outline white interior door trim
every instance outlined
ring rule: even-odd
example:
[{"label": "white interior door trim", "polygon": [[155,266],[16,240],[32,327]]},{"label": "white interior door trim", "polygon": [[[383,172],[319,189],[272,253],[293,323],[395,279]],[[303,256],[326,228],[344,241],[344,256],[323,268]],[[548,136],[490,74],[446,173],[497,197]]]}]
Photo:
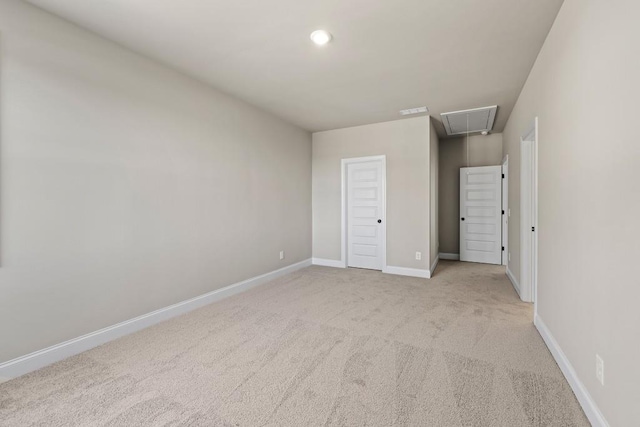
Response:
[{"label": "white interior door trim", "polygon": [[386,248],[386,232],[387,228],[386,205],[386,155],[373,156],[341,159],[341,258],[340,263],[343,268],[347,268],[348,263],[347,256],[347,200],[347,167],[349,164],[376,161],[381,161],[382,165],[382,189],[381,193],[382,203],[382,218],[383,220],[381,229],[382,237],[382,267],[384,271],[387,267]]},{"label": "white interior door trim", "polygon": [[537,282],[538,260],[538,173],[538,118],[536,117],[531,125],[521,137],[521,210],[520,215],[521,221],[521,246],[520,244],[521,262],[520,287],[522,300],[534,303],[534,313],[537,313]]},{"label": "white interior door trim", "polygon": [[508,228],[509,218],[508,195],[508,187],[509,171],[508,173],[509,156],[506,155],[502,163],[502,171],[503,175],[502,184],[502,208],[503,212],[502,219],[502,244],[503,248],[502,255],[502,265],[509,267],[508,266],[508,255],[509,251],[508,242]]}]

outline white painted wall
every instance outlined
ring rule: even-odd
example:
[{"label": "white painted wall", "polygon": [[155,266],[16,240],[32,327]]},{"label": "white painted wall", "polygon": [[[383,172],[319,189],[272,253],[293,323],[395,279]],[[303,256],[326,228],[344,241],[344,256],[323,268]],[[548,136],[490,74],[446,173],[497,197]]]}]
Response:
[{"label": "white painted wall", "polygon": [[[391,266],[429,270],[430,264],[430,158],[430,117],[414,118],[314,133],[313,140],[313,258],[341,260],[341,180],[340,163],[343,158],[386,155],[387,174],[387,264]],[[415,260],[416,251],[422,252],[422,260]]]},{"label": "white painted wall", "polygon": [[[0,362],[10,359],[311,257],[311,134],[18,0],[0,0],[0,176]],[[286,250],[285,261],[279,261],[279,250]]]},{"label": "white painted wall", "polygon": [[[539,117],[539,230],[538,312],[588,392],[611,426],[637,426],[640,419],[640,311],[637,306],[640,295],[638,264],[640,233],[640,192],[638,188],[638,171],[640,167],[640,146],[637,135],[638,103],[640,95],[640,27],[637,22],[640,15],[640,2],[633,0],[566,0],[530,74],[504,132],[504,154],[509,154],[510,169],[509,202],[512,212],[509,231],[510,268],[519,280],[520,208],[520,138],[535,116]],[[602,386],[595,377],[595,354],[604,359],[605,382]]]}]

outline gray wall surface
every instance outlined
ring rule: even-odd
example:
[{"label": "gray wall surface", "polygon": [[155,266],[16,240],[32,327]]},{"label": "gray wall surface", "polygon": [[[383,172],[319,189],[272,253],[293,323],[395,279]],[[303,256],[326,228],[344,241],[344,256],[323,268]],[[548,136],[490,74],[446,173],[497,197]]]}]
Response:
[{"label": "gray wall surface", "polygon": [[[0,82],[1,166],[0,361],[5,361],[225,286],[311,257],[311,134],[23,2],[0,0],[1,65]],[[279,261],[279,250],[286,250],[286,260]]]},{"label": "gray wall surface", "polygon": [[439,138],[431,121],[430,132],[430,158],[429,162],[430,174],[430,190],[429,194],[430,210],[430,267],[439,257]]},{"label": "gray wall surface", "polygon": [[[539,120],[538,313],[611,426],[637,426],[640,419],[640,367],[640,327],[638,259],[640,252],[640,193],[638,186],[640,151],[637,134],[640,64],[640,27],[637,22],[640,12],[640,1],[566,0],[529,76],[504,132],[504,153],[509,155],[510,176],[509,201],[512,212],[509,233],[511,260],[509,267],[520,281],[520,138],[537,115]],[[598,382],[595,373],[595,355],[600,354],[604,362],[604,386]]]},{"label": "gray wall surface", "polygon": [[[313,133],[313,257],[334,260],[341,260],[341,159],[379,155],[386,155],[387,180],[387,265],[428,270],[430,266],[430,219],[429,215],[430,179],[429,167],[430,145],[430,117],[413,118],[323,132]],[[422,260],[416,260],[414,254],[418,251],[422,252]]]},{"label": "gray wall surface", "polygon": [[460,196],[459,192],[460,168],[467,167],[500,165],[502,161],[502,133],[497,133],[485,136],[475,135],[469,137],[469,162],[467,162],[466,138],[462,137],[441,140],[439,146],[439,232],[440,248],[439,252],[457,254],[459,253],[459,206]]}]

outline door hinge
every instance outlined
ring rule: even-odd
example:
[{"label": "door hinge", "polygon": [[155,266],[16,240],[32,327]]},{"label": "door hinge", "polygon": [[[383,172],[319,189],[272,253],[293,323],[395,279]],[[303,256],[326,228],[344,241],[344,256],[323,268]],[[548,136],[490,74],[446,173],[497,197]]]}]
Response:
[{"label": "door hinge", "polygon": [[506,178],[505,177],[505,174],[502,174],[502,179]]},{"label": "door hinge", "polygon": [[505,213],[504,209],[503,211],[502,209],[502,215],[506,214]]},{"label": "door hinge", "polygon": [[503,247],[502,245],[502,251],[506,250],[505,249],[504,245]]},{"label": "door hinge", "polygon": [[535,227],[532,226],[531,229],[532,232],[535,232]]}]

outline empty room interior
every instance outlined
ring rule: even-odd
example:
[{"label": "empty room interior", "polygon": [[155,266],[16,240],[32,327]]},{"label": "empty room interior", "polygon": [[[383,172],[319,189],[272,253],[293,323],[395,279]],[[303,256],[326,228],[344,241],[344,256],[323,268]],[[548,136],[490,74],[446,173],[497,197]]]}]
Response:
[{"label": "empty room interior", "polygon": [[638,121],[640,117],[640,3],[636,0],[327,0],[320,2],[293,0],[0,0],[0,426],[640,426],[640,275],[636,267],[640,249],[640,214]]}]

